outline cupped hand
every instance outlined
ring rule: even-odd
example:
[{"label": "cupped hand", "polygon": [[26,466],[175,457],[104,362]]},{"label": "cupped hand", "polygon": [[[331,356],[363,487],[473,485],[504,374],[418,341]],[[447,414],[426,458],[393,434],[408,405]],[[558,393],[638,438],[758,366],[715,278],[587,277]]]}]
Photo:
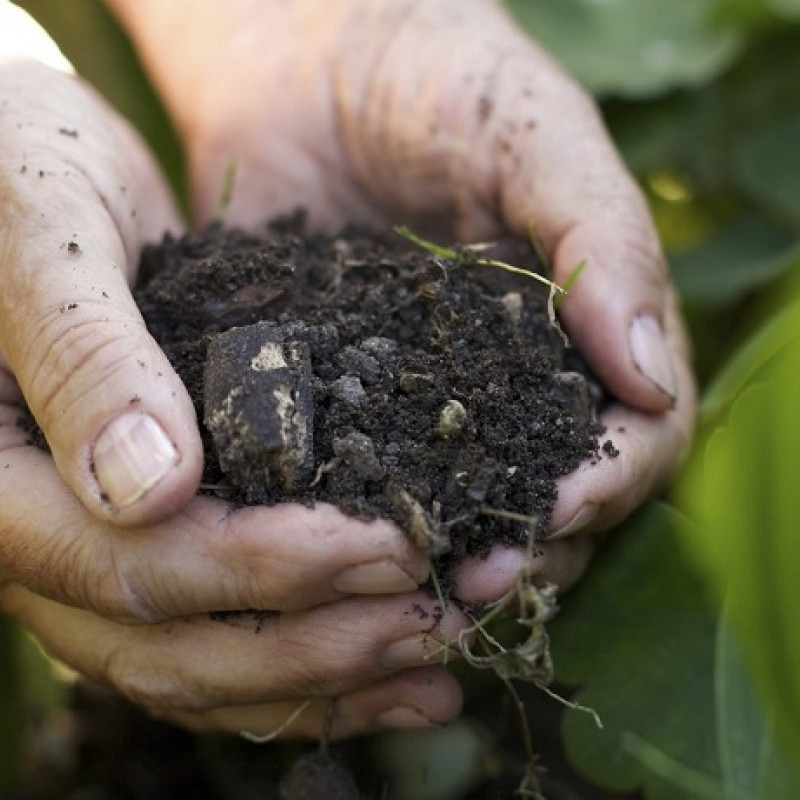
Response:
[{"label": "cupped hand", "polygon": [[[356,522],[330,507],[307,508],[291,505],[233,511],[218,501],[195,497],[203,458],[193,408],[181,382],[147,332],[129,291],[142,243],[179,224],[168,194],[143,144],[91,91],[70,75],[24,57],[0,57],[0,435],[0,607],[35,632],[48,650],[84,675],[113,686],[151,711],[194,726],[215,725],[264,735],[281,728],[297,705],[305,709],[290,728],[293,734],[320,735],[329,697],[337,697],[332,735],[343,736],[387,726],[432,725],[457,714],[461,694],[453,678],[435,663],[444,659],[444,647],[468,621],[454,609],[442,616],[418,586],[427,579],[429,562],[388,522]],[[22,419],[23,400],[49,441],[49,454],[30,444]]]},{"label": "cupped hand", "polygon": [[[419,229],[466,240],[484,240],[509,233],[526,237],[532,226],[552,261],[555,279],[562,282],[582,260],[587,264],[561,309],[565,329],[617,402],[601,417],[620,456],[586,464],[562,480],[547,542],[532,567],[538,579],[569,587],[587,567],[596,539],[592,534],[610,528],[664,485],[691,439],[696,398],[685,334],[661,249],[644,198],[617,155],[591,99],[546,55],[513,25],[495,0],[386,0],[334,0],[330,3],[235,0],[222,6],[210,0],[159,3],[155,0],[113,0],[140,49],[186,143],[197,219],[207,221],[216,210],[226,171],[236,165],[236,183],[228,213],[231,222],[255,226],[274,215],[305,206],[314,224],[331,228],[353,221],[373,226],[404,220]],[[487,600],[510,587],[524,556],[517,551],[497,551],[486,561],[463,565],[460,594],[468,600]]]}]

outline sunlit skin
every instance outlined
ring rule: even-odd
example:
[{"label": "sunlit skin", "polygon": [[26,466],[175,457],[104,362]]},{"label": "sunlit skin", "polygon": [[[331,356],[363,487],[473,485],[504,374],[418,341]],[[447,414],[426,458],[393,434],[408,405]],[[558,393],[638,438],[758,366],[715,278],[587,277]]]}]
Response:
[{"label": "sunlit skin", "polygon": [[[192,405],[179,380],[145,329],[129,292],[142,244],[182,226],[168,191],[141,141],[88,88],[62,72],[25,60],[0,61],[0,86],[5,103],[0,120],[0,278],[0,576],[0,607],[36,632],[50,650],[87,676],[114,686],[152,712],[194,728],[319,736],[330,698],[336,697],[333,734],[340,738],[389,727],[439,725],[458,715],[462,695],[440,647],[470,623],[454,604],[436,629],[409,611],[415,603],[432,612],[437,602],[418,587],[429,577],[429,562],[391,524],[351,520],[329,506],[226,509],[221,502],[195,497],[203,456]],[[603,416],[621,456],[586,465],[562,480],[551,532],[532,568],[537,579],[569,588],[587,567],[598,537],[663,485],[690,439],[695,400],[684,335],[657,239],[644,200],[613,149],[592,101],[489,0],[334,0],[328,2],[261,0],[116,0],[110,3],[126,26],[178,130],[188,157],[194,225],[213,218],[230,164],[237,165],[227,220],[247,227],[302,205],[315,226],[332,229],[350,220],[374,226],[402,222],[443,241],[527,235],[532,220],[559,282],[582,260],[588,264],[560,308],[565,329],[619,402]],[[495,599],[512,586],[525,554],[499,548],[486,560],[462,565],[457,594],[470,601]],[[29,446],[15,424],[22,394],[48,437],[52,456]],[[208,611],[267,609],[257,633],[246,619],[227,625],[209,619]],[[146,458],[130,460],[134,441],[147,442]],[[312,701],[289,726],[281,727],[306,700]]]}]

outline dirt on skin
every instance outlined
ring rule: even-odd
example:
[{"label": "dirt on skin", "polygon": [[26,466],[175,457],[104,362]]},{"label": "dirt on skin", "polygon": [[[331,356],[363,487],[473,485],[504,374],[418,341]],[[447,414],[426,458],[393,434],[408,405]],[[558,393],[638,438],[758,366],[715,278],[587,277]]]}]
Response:
[{"label": "dirt on skin", "polygon": [[[548,315],[548,288],[528,277],[463,260],[457,262],[433,256],[392,231],[379,235],[350,230],[335,236],[306,234],[297,218],[255,235],[213,227],[177,240],[169,236],[144,254],[142,283],[135,296],[150,329],[185,382],[196,405],[207,453],[202,490],[237,504],[327,501],[361,517],[390,517],[440,560],[441,572],[466,553],[485,553],[493,542],[521,543],[545,530],[556,498],[556,479],[572,471],[583,460],[611,457],[616,451],[598,438],[604,429],[595,421],[603,392]],[[537,266],[533,248],[518,246],[481,253],[531,270]]]}]

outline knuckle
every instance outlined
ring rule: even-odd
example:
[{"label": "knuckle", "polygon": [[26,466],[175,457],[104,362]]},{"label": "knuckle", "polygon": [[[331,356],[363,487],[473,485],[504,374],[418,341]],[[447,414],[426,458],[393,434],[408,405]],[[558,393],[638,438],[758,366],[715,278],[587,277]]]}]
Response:
[{"label": "knuckle", "polygon": [[199,702],[197,694],[186,683],[183,679],[171,671],[158,668],[157,665],[140,661],[136,654],[131,652],[126,648],[120,648],[109,657],[105,667],[106,680],[119,692],[136,705],[152,708],[182,710],[201,710],[205,707]]},{"label": "knuckle", "polygon": [[657,235],[648,215],[638,205],[633,203],[629,213],[624,213],[620,218],[621,243],[629,257],[629,264],[641,274],[643,278],[654,285],[654,290],[661,292],[668,281],[668,268]]},{"label": "knuckle", "polygon": [[280,648],[286,658],[281,689],[284,697],[299,696],[323,697],[337,695],[351,690],[354,685],[375,672],[376,649],[363,635],[350,633],[332,626],[323,630],[316,630],[310,637],[286,636],[282,634],[279,619],[277,636]]},{"label": "knuckle", "polygon": [[131,566],[132,561],[120,559],[112,552],[110,559],[109,580],[106,588],[108,599],[106,607],[113,610],[112,614],[116,619],[130,624],[147,625],[161,622],[168,616],[155,598],[151,585],[152,581],[147,579],[144,563],[136,562]]},{"label": "knuckle", "polygon": [[3,563],[9,568],[19,583],[45,596],[82,608],[96,608],[100,580],[99,573],[91,568],[96,559],[87,557],[88,537],[76,536],[69,524],[54,529],[48,537],[25,537],[17,527],[11,531],[11,535],[3,537],[6,542],[17,542],[19,544],[1,548]]}]

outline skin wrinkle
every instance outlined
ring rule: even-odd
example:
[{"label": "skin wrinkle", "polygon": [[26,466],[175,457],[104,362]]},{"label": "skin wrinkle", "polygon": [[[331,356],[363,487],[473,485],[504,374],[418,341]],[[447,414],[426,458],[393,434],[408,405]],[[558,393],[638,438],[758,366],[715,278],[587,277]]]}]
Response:
[{"label": "skin wrinkle", "polygon": [[[210,583],[215,581],[221,586],[228,586],[222,569],[239,579],[253,571],[250,564],[240,571],[230,564],[231,556],[219,557],[207,546],[224,540],[224,536],[210,535],[203,520],[195,517],[192,511],[199,503],[194,502],[176,515],[172,529],[179,531],[178,535],[182,542],[176,542],[162,526],[135,533],[135,537],[118,557],[120,561],[119,572],[121,579],[118,585],[122,606],[135,622],[145,624],[163,623],[189,606],[197,610],[208,602],[194,597],[187,599],[183,594],[183,582],[172,579],[170,568],[178,573],[185,563],[181,553],[188,543],[202,542],[202,549],[193,546],[193,558],[202,557],[208,568],[203,587],[204,593],[208,593]],[[211,595],[219,599],[214,610],[223,610],[254,607],[253,596],[243,598],[236,592],[228,590],[229,599],[215,589]],[[158,563],[161,568],[159,572],[152,570],[152,563]],[[146,560],[147,553],[155,559]],[[153,599],[157,596],[162,600],[158,603]],[[177,562],[172,560],[177,550]],[[155,543],[159,549],[152,549]]]},{"label": "skin wrinkle", "polygon": [[[15,526],[12,532],[6,539],[12,543],[11,551],[4,547],[3,564],[10,568],[10,573],[19,584],[55,601],[64,602],[68,597],[68,602],[78,608],[84,600],[86,592],[79,591],[73,595],[74,587],[79,586],[80,581],[76,579],[76,568],[81,566],[80,557],[83,544],[77,538],[62,537],[61,529],[55,528],[46,539],[40,535],[35,538],[19,534],[19,526]],[[18,542],[17,547],[13,546],[14,541]]]},{"label": "skin wrinkle", "polygon": [[[104,392],[107,385],[113,385],[113,378],[121,369],[130,367],[131,350],[125,350],[124,344],[129,338],[127,331],[113,332],[107,329],[103,340],[96,337],[97,318],[83,319],[54,336],[51,327],[39,334],[46,345],[42,352],[38,346],[39,335],[31,340],[31,363],[30,395],[36,399],[35,414],[43,428],[48,429],[60,418],[69,417],[79,426],[86,396]],[[93,378],[88,384],[80,377],[85,373]],[[106,351],[114,357],[107,361],[103,356]],[[75,392],[75,386],[81,386],[81,391]],[[53,365],[47,370],[43,365]],[[83,346],[85,340],[90,346]],[[57,309],[54,314],[61,315]]]},{"label": "skin wrinkle", "polygon": [[[463,63],[457,48],[443,64],[444,56],[438,51],[430,56],[446,89],[425,96],[425,87],[417,87],[417,102],[413,103],[408,96],[376,95],[384,83],[383,74],[392,75],[396,70],[394,51],[403,48],[402,36],[406,30],[411,35],[416,17],[410,14],[404,28],[392,38],[392,47],[377,48],[372,60],[378,65],[361,73],[369,81],[365,89],[351,94],[364,99],[347,101],[344,90],[337,108],[347,154],[364,182],[379,183],[383,188],[381,193],[372,192],[385,208],[398,208],[406,214],[413,205],[418,213],[418,198],[427,197],[428,210],[440,216],[450,215],[458,218],[456,227],[485,229],[489,218],[496,229],[500,205],[497,199],[500,192],[496,165],[488,177],[480,168],[480,163],[490,163],[494,148],[487,143],[502,134],[500,129],[476,112],[472,103],[464,103],[458,91],[447,93],[446,86],[459,86],[468,76],[461,66],[454,66],[452,75],[447,75],[447,65]],[[501,73],[508,72],[507,63],[514,64],[530,55],[522,51],[496,50],[487,69],[482,70],[485,87],[480,97],[493,91]],[[358,85],[358,79],[351,76],[339,80],[339,86]],[[432,129],[440,144],[431,151],[430,134]],[[388,136],[386,131],[404,130],[405,136]],[[370,108],[374,112],[367,118],[358,108]],[[348,126],[340,121],[354,118],[359,124]],[[383,144],[398,140],[400,144],[388,150]],[[488,154],[476,164],[475,152]],[[466,148],[466,141],[478,142],[477,146]],[[469,223],[474,216],[480,218],[480,223]],[[483,126],[491,132],[478,135]],[[423,51],[418,57],[424,59],[430,54]],[[401,182],[389,177],[403,175]],[[435,192],[430,191],[433,186],[441,187]]]},{"label": "skin wrinkle", "polygon": [[[363,131],[371,131],[377,125],[393,126],[392,98],[385,90],[380,79],[382,68],[390,58],[392,48],[397,47],[402,32],[411,22],[413,14],[409,8],[407,13],[402,14],[387,28],[387,35],[376,40],[367,38],[367,47],[362,40],[339,42],[337,49],[345,54],[358,52],[357,63],[350,64],[350,57],[346,55],[335,66],[335,98],[336,128],[343,153],[351,166],[359,188],[366,196],[373,196],[380,206],[386,207],[386,201],[375,189],[376,185],[390,185],[395,161],[381,146],[382,135],[364,136]],[[360,29],[350,19],[342,28],[349,38],[354,38],[352,32]],[[377,8],[366,12],[377,14]],[[364,28],[373,27],[367,23]]]},{"label": "skin wrinkle", "polygon": [[[105,616],[123,624],[147,626],[159,623],[170,618],[172,613],[164,602],[157,603],[153,600],[157,595],[148,587],[155,583],[149,563],[144,562],[128,553],[121,554],[116,547],[110,547],[109,552],[110,567],[104,574],[112,574],[111,587],[107,599],[99,604],[97,609]],[[162,592],[173,586],[161,586]],[[118,611],[111,611],[116,607]]]}]

